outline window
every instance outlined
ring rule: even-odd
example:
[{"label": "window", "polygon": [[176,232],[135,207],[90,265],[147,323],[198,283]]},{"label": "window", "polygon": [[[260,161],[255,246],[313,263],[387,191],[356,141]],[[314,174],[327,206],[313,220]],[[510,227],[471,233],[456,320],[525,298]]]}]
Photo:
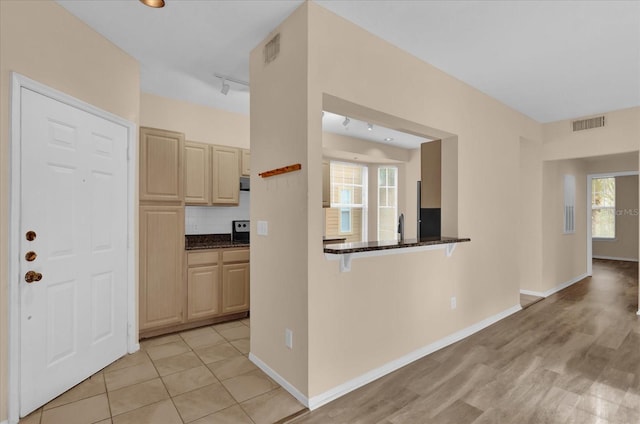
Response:
[{"label": "window", "polygon": [[377,229],[378,235],[378,240],[395,240],[397,237],[397,204],[398,186],[397,179],[398,171],[397,167],[390,167],[382,167],[378,168],[378,222]]},{"label": "window", "polygon": [[615,177],[609,177],[607,178],[592,178],[592,238],[611,239],[615,238]]},{"label": "window", "polygon": [[[352,233],[352,225],[351,227],[352,218],[351,207],[344,207],[340,209],[340,233]],[[340,203],[344,205],[350,205],[351,203],[352,195],[351,197],[352,190],[343,188],[340,192]]]},{"label": "window", "polygon": [[325,210],[325,237],[346,237],[348,242],[366,241],[367,237],[366,230],[367,226],[366,222],[367,198],[367,167],[359,164],[330,161],[331,208]]}]

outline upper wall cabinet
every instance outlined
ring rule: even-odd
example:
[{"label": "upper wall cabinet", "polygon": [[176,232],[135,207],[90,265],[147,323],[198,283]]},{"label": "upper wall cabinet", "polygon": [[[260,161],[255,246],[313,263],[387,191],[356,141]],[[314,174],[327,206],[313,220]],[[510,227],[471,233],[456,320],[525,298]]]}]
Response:
[{"label": "upper wall cabinet", "polygon": [[212,204],[239,204],[240,153],[239,149],[231,147],[221,146],[212,146],[211,150],[212,156]]},{"label": "upper wall cabinet", "polygon": [[250,176],[250,151],[245,149],[242,150],[241,167],[241,172],[242,176]]},{"label": "upper wall cabinet", "polygon": [[184,159],[185,169],[185,203],[192,205],[237,205],[239,201],[240,158],[240,149],[224,146],[218,146],[193,142],[186,142]]},{"label": "upper wall cabinet", "polygon": [[210,203],[211,195],[211,177],[210,168],[211,156],[209,150],[209,145],[187,141],[185,144],[185,152],[184,156],[185,166],[185,184],[184,195],[185,203],[190,204],[201,204],[205,205]]},{"label": "upper wall cabinet", "polygon": [[176,201],[181,202],[183,198],[183,169],[184,135],[176,132],[142,127],[140,131],[140,201]]}]

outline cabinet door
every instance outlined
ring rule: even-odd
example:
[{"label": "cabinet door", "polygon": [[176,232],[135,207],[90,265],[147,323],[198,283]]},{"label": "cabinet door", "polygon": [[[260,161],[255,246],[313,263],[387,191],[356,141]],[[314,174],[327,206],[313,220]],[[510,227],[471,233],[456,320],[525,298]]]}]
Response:
[{"label": "cabinet door", "polygon": [[223,265],[222,282],[222,313],[249,311],[249,263],[241,263],[239,264],[233,264]]},{"label": "cabinet door", "polygon": [[239,179],[240,175],[239,154],[239,150],[231,147],[217,146],[212,146],[212,204],[239,204]]},{"label": "cabinet door", "polygon": [[185,144],[184,160],[185,178],[184,199],[186,204],[208,204],[210,200],[211,186],[209,145],[187,141]]},{"label": "cabinet door", "polygon": [[140,270],[139,293],[139,324],[140,330],[155,328],[182,322],[183,281],[184,219],[184,206],[140,206],[140,255],[139,262]]},{"label": "cabinet door", "polygon": [[250,151],[245,149],[243,150],[242,151],[242,158],[241,160],[242,164],[241,169],[242,176],[250,176]]},{"label": "cabinet door", "polygon": [[322,172],[322,208],[329,208],[330,206],[330,162],[326,161],[323,161]]},{"label": "cabinet door", "polygon": [[183,201],[183,164],[184,134],[151,128],[140,128],[140,200],[173,201]]},{"label": "cabinet door", "polygon": [[216,315],[220,313],[220,295],[219,274],[220,270],[218,265],[208,265],[210,266],[189,267],[188,272],[187,283],[188,299],[187,320],[208,318]]}]

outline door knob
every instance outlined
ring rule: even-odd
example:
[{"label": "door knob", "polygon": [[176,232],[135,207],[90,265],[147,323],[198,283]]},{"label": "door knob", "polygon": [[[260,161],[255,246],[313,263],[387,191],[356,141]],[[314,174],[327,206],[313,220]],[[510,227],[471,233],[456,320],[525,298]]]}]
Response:
[{"label": "door knob", "polygon": [[34,251],[30,251],[26,253],[25,256],[26,261],[30,262],[34,261],[37,257],[37,255]]},{"label": "door knob", "polygon": [[27,231],[27,232],[25,235],[27,241],[32,241],[36,239],[36,235],[37,236],[35,231],[29,230],[31,231]]},{"label": "door knob", "polygon": [[41,280],[42,278],[42,274],[31,270],[25,273],[25,281],[28,283],[37,282]]}]

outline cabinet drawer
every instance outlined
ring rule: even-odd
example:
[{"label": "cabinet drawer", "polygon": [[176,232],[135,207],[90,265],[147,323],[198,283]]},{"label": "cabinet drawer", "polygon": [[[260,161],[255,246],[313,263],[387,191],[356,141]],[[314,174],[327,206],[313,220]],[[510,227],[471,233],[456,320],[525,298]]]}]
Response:
[{"label": "cabinet drawer", "polygon": [[250,257],[250,249],[243,249],[241,250],[231,250],[223,251],[223,263],[234,262],[248,262]]},{"label": "cabinet drawer", "polygon": [[188,266],[201,265],[217,264],[219,259],[219,251],[206,251],[204,252],[189,252],[187,255],[187,262]]}]

